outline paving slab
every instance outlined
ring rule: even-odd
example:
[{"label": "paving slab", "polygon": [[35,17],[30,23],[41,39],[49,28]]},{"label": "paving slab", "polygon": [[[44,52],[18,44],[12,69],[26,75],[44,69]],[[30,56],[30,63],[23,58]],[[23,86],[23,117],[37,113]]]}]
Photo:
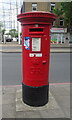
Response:
[{"label": "paving slab", "polygon": [[22,89],[20,89],[16,91],[16,111],[23,111],[36,110],[40,110],[53,109],[59,109],[59,107],[51,93],[49,91],[49,102],[45,105],[41,107],[33,107],[26,104],[22,101]]},{"label": "paving slab", "polygon": [[61,109],[52,109],[54,110],[51,109],[49,110],[40,111],[41,118],[65,118],[66,117],[62,111]]},{"label": "paving slab", "polygon": [[1,120],[2,116],[2,87],[0,85],[0,120]]},{"label": "paving slab", "polygon": [[62,111],[67,118],[70,118],[70,85],[66,84],[67,85],[53,85],[55,86],[50,85],[50,89],[52,94],[60,107],[61,107]]},{"label": "paving slab", "polygon": [[62,84],[64,85],[50,85],[50,90],[53,96],[58,96],[56,97],[60,96],[58,97],[63,96],[70,96],[70,85],[66,85]]},{"label": "paving slab", "polygon": [[[72,51],[72,49],[66,49],[62,48],[64,49],[59,48],[61,49],[53,48],[55,49],[50,49],[50,52],[53,53],[71,53]],[[22,49],[9,49],[11,50],[5,49],[6,50],[1,49],[0,52],[5,53],[21,53],[22,51]]]},{"label": "paving slab", "polygon": [[50,52],[55,53],[53,52],[58,53],[64,52],[62,53],[68,53],[72,52],[72,49],[68,48],[69,49],[63,48],[52,48],[51,47]]},{"label": "paving slab", "polygon": [[[7,42],[4,44],[5,43],[0,43],[0,46],[23,46],[20,44],[17,43],[19,42]],[[72,44],[67,43],[61,44],[54,44],[56,43],[52,44],[49,46],[54,47],[72,47]]]},{"label": "paving slab", "polygon": [[[7,53],[13,53],[11,52],[15,53],[13,52],[17,53],[20,52],[21,54],[22,50],[22,45],[20,45],[16,42],[11,42],[9,43],[5,43],[7,44],[1,43],[0,46],[0,52],[4,53],[2,52]],[[50,52],[55,53],[68,53],[72,52],[72,48],[71,50],[72,47],[68,44],[51,44],[50,49],[51,47]],[[8,47],[8,48],[7,49],[7,47]],[[13,48],[12,49],[12,47],[13,47]],[[4,48],[4,49],[3,50],[3,48]]]},{"label": "paving slab", "polygon": [[2,107],[2,117],[5,118],[15,118],[15,111],[16,113],[15,108],[15,104],[13,103],[9,104],[3,104]]},{"label": "paving slab", "polygon": [[65,116],[60,107],[53,96],[52,95],[50,91],[49,94],[49,102],[45,105],[41,107],[33,107],[26,104],[22,101],[22,89],[20,89],[16,91],[16,112],[20,112],[25,113],[25,111],[29,119],[30,118],[42,118],[40,117],[45,118],[52,118],[57,117],[55,118],[60,117],[65,117]]},{"label": "paving slab", "polygon": [[11,49],[13,50],[9,49],[11,50],[0,50],[0,52],[5,53],[21,53],[22,51],[22,49]]},{"label": "paving slab", "polygon": [[0,105],[0,120],[2,119],[2,105]]},{"label": "paving slab", "polygon": [[[49,93],[49,101],[45,106],[39,107],[34,107],[27,105],[24,103],[23,104],[22,97],[22,87],[21,85],[19,86],[14,86],[16,87],[12,86],[8,87],[3,87],[2,94],[3,94],[2,97],[3,101],[2,99],[3,103],[2,108],[2,117],[5,118],[42,118],[40,119],[45,118],[70,118],[70,104],[69,99],[70,101],[69,96],[70,98],[69,94],[70,96],[69,91],[69,87],[71,86],[67,85],[50,85],[49,90],[50,90]],[[54,94],[55,91],[58,94]],[[66,94],[61,93],[63,92]],[[64,91],[65,89],[65,93]]]}]

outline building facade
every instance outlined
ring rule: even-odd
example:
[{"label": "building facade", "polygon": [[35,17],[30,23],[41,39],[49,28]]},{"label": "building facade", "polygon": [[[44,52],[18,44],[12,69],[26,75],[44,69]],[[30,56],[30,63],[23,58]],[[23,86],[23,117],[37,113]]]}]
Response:
[{"label": "building facade", "polygon": [[[54,8],[59,9],[61,5],[61,2],[23,2],[23,5],[21,9],[21,13],[25,12],[29,12],[42,11],[49,12],[53,13],[53,10]],[[58,18],[52,23],[52,27],[53,29],[51,31],[51,40],[55,42],[56,44],[56,42],[59,43],[65,43],[65,40],[67,32],[67,27],[64,21],[64,20],[63,16],[58,17],[60,18],[56,17]]]},{"label": "building facade", "polygon": [[[29,12],[34,11],[32,12],[37,11],[42,11],[49,12],[53,13],[53,10],[54,8],[59,9],[61,4],[61,2],[23,2],[23,6],[22,7],[21,12]],[[53,23],[53,27],[58,27],[62,28],[66,27],[66,25],[64,21],[63,17],[59,19],[57,17],[56,21]]]}]

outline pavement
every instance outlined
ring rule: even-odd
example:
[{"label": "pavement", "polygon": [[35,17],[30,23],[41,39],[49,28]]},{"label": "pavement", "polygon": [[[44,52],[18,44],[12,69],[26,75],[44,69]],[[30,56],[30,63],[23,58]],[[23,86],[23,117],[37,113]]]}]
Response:
[{"label": "pavement", "polygon": [[[45,105],[41,107],[34,107],[27,105],[24,103],[23,104],[22,97],[22,87],[21,85],[15,86],[3,86],[2,89],[2,118],[70,118],[70,84],[51,84],[50,82],[49,89],[49,102]],[[0,105],[1,107],[1,103],[0,101]],[[1,98],[0,100],[1,102]]]},{"label": "pavement", "polygon": [[[55,118],[55,120],[59,118],[60,118],[60,120],[63,118],[65,118],[65,119],[66,120],[66,118],[69,118],[71,117],[71,111],[72,109],[70,105],[71,105],[70,100],[70,92],[72,88],[72,83],[71,85],[68,83],[49,83],[49,101],[45,106],[41,107],[32,107],[23,103],[22,98],[22,87],[21,85],[5,86],[0,86],[0,120],[2,116],[2,118],[15,118],[14,120],[16,120],[16,118],[40,118],[40,119],[45,118]],[[71,52],[70,46],[68,44],[62,45],[54,45],[56,44],[52,45],[51,46],[50,52]],[[3,49],[1,50],[0,48],[0,52],[22,52],[21,47],[20,49],[14,48],[16,49]],[[0,47],[8,47],[8,46],[12,47],[13,45],[13,47],[22,46],[15,43],[9,43],[5,44],[0,44]]]},{"label": "pavement", "polygon": [[[7,52],[11,53],[15,53],[13,52],[18,53],[20,52],[21,54],[22,50],[22,45],[19,45],[18,42],[7,42],[6,44],[2,43],[0,43],[0,52],[9,53]],[[72,52],[72,45],[70,44],[51,44],[50,51],[50,52],[55,53],[63,53],[61,52],[65,53],[69,53]],[[10,47],[10,49],[7,48]],[[13,49],[11,48],[14,47]]]}]

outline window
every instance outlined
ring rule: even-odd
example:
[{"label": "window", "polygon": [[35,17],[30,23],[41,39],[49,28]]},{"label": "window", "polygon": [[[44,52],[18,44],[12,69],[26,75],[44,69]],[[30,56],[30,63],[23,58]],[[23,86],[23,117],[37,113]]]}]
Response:
[{"label": "window", "polygon": [[55,8],[55,3],[53,2],[51,3],[50,12],[53,12],[54,6]]},{"label": "window", "polygon": [[64,20],[60,20],[60,26],[64,26]]},{"label": "window", "polygon": [[37,11],[37,3],[32,3],[32,11]]},{"label": "window", "polygon": [[52,24],[52,26],[55,26],[55,21],[53,21]]}]

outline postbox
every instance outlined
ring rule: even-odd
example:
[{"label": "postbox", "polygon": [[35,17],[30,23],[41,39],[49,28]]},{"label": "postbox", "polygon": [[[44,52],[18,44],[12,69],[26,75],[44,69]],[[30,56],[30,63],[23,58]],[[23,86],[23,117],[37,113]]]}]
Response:
[{"label": "postbox", "polygon": [[49,97],[49,79],[48,81],[49,75],[49,70],[50,52],[50,30],[52,22],[55,20],[56,16],[54,14],[46,12],[27,12],[25,13],[20,14],[17,16],[17,20],[21,22],[22,30],[22,94],[23,102],[31,106],[42,106],[48,103]]}]

